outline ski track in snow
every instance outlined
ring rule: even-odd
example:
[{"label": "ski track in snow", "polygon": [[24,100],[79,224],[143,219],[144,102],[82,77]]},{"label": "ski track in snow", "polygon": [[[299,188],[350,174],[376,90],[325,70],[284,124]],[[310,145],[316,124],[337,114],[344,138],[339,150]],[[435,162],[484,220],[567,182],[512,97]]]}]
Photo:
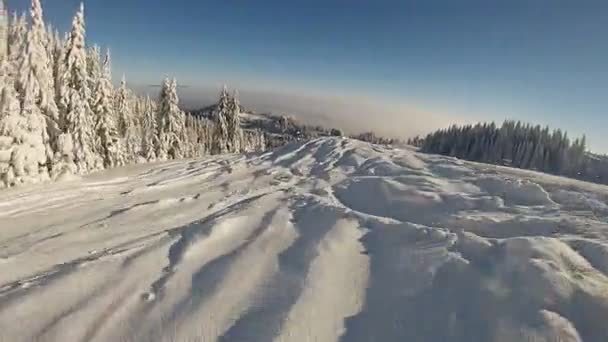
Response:
[{"label": "ski track in snow", "polygon": [[409,148],[380,147],[348,139],[323,138],[255,155],[218,157],[134,166],[53,184],[0,191],[0,341],[341,341],[605,341],[608,331],[608,187],[532,172],[461,161],[453,158],[420,154]]}]

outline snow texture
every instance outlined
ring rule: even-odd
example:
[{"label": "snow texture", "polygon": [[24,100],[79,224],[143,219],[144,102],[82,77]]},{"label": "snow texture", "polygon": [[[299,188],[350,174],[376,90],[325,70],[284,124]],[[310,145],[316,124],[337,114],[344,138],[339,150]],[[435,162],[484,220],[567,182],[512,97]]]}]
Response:
[{"label": "snow texture", "polygon": [[409,148],[387,148],[342,138],[323,138],[261,154],[231,155],[130,166],[44,186],[34,185],[0,192],[0,341],[500,341],[605,341],[608,334],[608,205],[608,188],[533,172],[459,161],[453,158],[420,154]]}]

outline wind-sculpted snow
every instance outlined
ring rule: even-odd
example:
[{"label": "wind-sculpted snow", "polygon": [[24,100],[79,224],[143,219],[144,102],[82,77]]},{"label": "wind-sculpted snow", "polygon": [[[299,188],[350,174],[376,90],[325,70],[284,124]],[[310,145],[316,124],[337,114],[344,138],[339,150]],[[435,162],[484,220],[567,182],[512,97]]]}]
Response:
[{"label": "wind-sculpted snow", "polygon": [[154,164],[113,170],[81,179],[0,192],[0,341],[450,341],[606,341],[608,308],[608,188],[537,173],[459,161],[451,158],[419,154],[408,148],[385,148],[347,139],[329,138],[286,146],[268,153]]}]

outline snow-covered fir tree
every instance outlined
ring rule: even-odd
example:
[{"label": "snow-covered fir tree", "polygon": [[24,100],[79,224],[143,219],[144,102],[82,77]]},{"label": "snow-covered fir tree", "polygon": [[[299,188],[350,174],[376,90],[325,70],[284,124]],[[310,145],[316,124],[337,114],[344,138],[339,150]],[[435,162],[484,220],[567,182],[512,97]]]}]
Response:
[{"label": "snow-covered fir tree", "polygon": [[85,45],[85,30],[84,7],[82,3],[80,8],[73,20],[72,27],[66,47],[65,65],[61,82],[60,98],[61,108],[64,112],[63,117],[65,122],[64,131],[71,135],[73,150],[73,159],[79,173],[83,173],[100,168],[102,164],[100,156],[96,154],[95,147],[94,125],[93,114],[89,103],[90,93],[87,68],[87,55]]},{"label": "snow-covered fir tree", "polygon": [[202,132],[202,127],[203,123],[201,119],[198,118],[191,115],[186,115],[186,137],[185,137],[187,149],[187,157],[199,157],[203,156],[206,152],[206,144],[205,139]]},{"label": "snow-covered fir tree", "polygon": [[123,137],[123,144],[125,148],[127,160],[130,163],[138,162],[141,148],[141,137],[138,125],[138,119],[136,121],[134,103],[130,90],[128,89],[125,75],[123,74],[120,85],[116,93],[115,102],[115,109],[118,121],[118,132],[121,137]]},{"label": "snow-covered fir tree", "polygon": [[[88,82],[88,86],[91,91],[95,90],[100,78],[102,74],[102,65],[100,48],[96,44],[93,47],[87,50],[87,66]],[[92,95],[89,100],[91,108],[95,103],[95,97],[96,96]]]},{"label": "snow-covered fir tree", "polygon": [[27,33],[27,22],[25,12],[20,16],[14,13],[11,20],[11,24],[9,25],[8,38],[8,61],[9,65],[7,66],[8,74],[14,77],[16,77],[20,63],[20,58],[25,45]]},{"label": "snow-covered fir tree", "polygon": [[228,114],[226,120],[227,118],[228,138],[228,151],[232,153],[239,153],[242,149],[241,145],[242,145],[243,134],[241,129],[240,116],[240,103],[238,99],[238,93],[236,90],[233,95],[229,100]]},{"label": "snow-covered fir tree", "polygon": [[49,61],[49,65],[52,71],[52,66],[54,65],[55,61],[54,62],[55,57],[53,53],[53,49],[55,44],[54,39],[55,41],[55,30],[51,23],[47,23],[46,26],[46,32],[45,36],[46,38],[44,43],[44,47],[47,54],[47,57]]},{"label": "snow-covered fir tree", "polygon": [[213,114],[213,123],[214,125],[211,149],[212,154],[222,154],[230,151],[229,144],[229,138],[228,117],[230,113],[232,102],[226,86],[224,86],[220,95],[220,98],[216,108]]},{"label": "snow-covered fir tree", "polygon": [[184,131],[183,138],[183,147],[184,145],[183,151],[185,156],[189,157],[193,157],[195,153],[195,149],[193,144],[196,139],[194,131],[194,123],[192,117],[189,115],[185,115]]},{"label": "snow-covered fir tree", "polygon": [[39,0],[32,0],[31,13],[31,28],[27,33],[26,40],[20,61],[17,86],[20,93],[21,107],[26,117],[33,116],[31,120],[35,122],[43,122],[42,127],[39,127],[37,132],[31,132],[41,136],[47,156],[46,164],[48,171],[52,173],[56,157],[53,152],[57,149],[57,142],[60,132],[59,123],[59,112],[55,100],[53,75],[51,63],[46,48],[48,41],[47,33],[43,19],[42,9]]},{"label": "snow-covered fir tree", "polygon": [[119,87],[116,91],[115,100],[115,107],[118,123],[118,131],[121,136],[126,136],[131,120],[133,115],[131,106],[129,102],[130,97],[129,92],[126,81],[126,77],[123,73]]},{"label": "snow-covered fir tree", "polygon": [[215,134],[215,127],[214,122],[208,119],[202,118],[199,127],[199,135],[201,136],[204,143],[205,153],[209,154],[213,153]]},{"label": "snow-covered fir tree", "polygon": [[[60,92],[62,88],[62,84],[61,82],[64,71],[65,63],[64,64],[65,52],[65,47],[66,41],[60,35],[58,31],[55,31],[53,40],[52,41],[52,51],[50,51],[51,55],[52,55],[51,64],[53,74],[54,88],[55,93],[54,93],[56,102],[59,107],[60,104]],[[61,120],[60,123],[61,126]]]},{"label": "snow-covered fir tree", "polygon": [[242,146],[243,152],[253,152],[258,151],[259,138],[258,134],[260,133],[257,130],[253,131],[243,132],[243,139]]},{"label": "snow-covered fir tree", "polygon": [[205,130],[205,124],[207,120],[203,118],[193,117],[195,125],[194,126],[194,133],[196,137],[196,141],[195,146],[197,152],[196,153],[195,157],[201,157],[207,154],[209,150],[209,147]]},{"label": "snow-covered fir tree", "polygon": [[26,183],[36,183],[48,179],[47,158],[43,132],[45,125],[44,117],[39,113],[22,110],[14,84],[11,78],[5,78],[2,85],[2,95],[0,101],[0,177],[2,181],[2,187],[8,187]]},{"label": "snow-covered fir tree", "polygon": [[0,188],[16,185],[16,171],[15,160],[13,154],[19,144],[19,140],[26,135],[25,126],[25,120],[21,114],[21,109],[13,83],[13,79],[9,74],[9,62],[3,62],[0,69]]},{"label": "snow-covered fir tree", "polygon": [[254,136],[254,151],[265,151],[267,146],[266,137],[265,133],[259,129],[255,131]]},{"label": "snow-covered fir tree", "polygon": [[156,150],[160,147],[158,139],[158,131],[156,107],[150,98],[146,97],[144,109],[142,133],[142,156],[149,161],[154,161],[157,159]]},{"label": "snow-covered fir tree", "polygon": [[159,131],[160,149],[157,153],[158,157],[162,159],[168,158],[173,159],[183,158],[182,143],[181,139],[183,135],[184,125],[184,115],[179,106],[179,99],[177,93],[177,83],[175,79],[172,80],[164,79],[162,88],[159,99],[158,111],[159,123]]},{"label": "snow-covered fir tree", "polygon": [[109,168],[124,165],[125,161],[124,149],[117,129],[116,120],[116,116],[114,110],[113,96],[114,92],[111,81],[111,72],[110,55],[108,50],[105,58],[101,73],[95,88],[95,97],[93,110],[95,114],[95,130],[97,150],[101,155],[103,162],[105,168]]}]

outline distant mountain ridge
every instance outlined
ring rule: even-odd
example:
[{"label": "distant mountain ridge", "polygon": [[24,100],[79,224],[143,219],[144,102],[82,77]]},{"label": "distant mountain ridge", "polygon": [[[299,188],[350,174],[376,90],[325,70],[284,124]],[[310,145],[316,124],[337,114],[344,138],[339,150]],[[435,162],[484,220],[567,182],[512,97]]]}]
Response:
[{"label": "distant mountain ridge", "polygon": [[[260,130],[266,135],[268,147],[277,147],[293,141],[301,141],[320,137],[337,136],[343,136],[344,134],[342,130],[334,128],[328,128],[318,125],[307,125],[297,120],[294,116],[284,115],[279,115],[268,113],[258,113],[248,110],[241,105],[241,126],[243,130],[248,131]],[[195,117],[212,120],[217,107],[217,103],[216,104],[190,111],[190,114]]]},{"label": "distant mountain ridge", "polygon": [[[322,137],[332,137],[347,136],[342,129],[333,127],[325,127],[321,125],[310,125],[299,121],[294,115],[265,113],[259,113],[246,109],[242,104],[240,108],[241,118],[241,126],[243,130],[249,131],[260,130],[267,136],[269,147],[276,147],[292,141],[302,141]],[[387,145],[397,143],[396,139],[385,138],[377,135],[372,131],[348,135],[351,138],[376,144],[382,144]],[[217,109],[217,104],[213,104],[199,109],[188,111],[192,116],[212,120],[214,111]]]}]

